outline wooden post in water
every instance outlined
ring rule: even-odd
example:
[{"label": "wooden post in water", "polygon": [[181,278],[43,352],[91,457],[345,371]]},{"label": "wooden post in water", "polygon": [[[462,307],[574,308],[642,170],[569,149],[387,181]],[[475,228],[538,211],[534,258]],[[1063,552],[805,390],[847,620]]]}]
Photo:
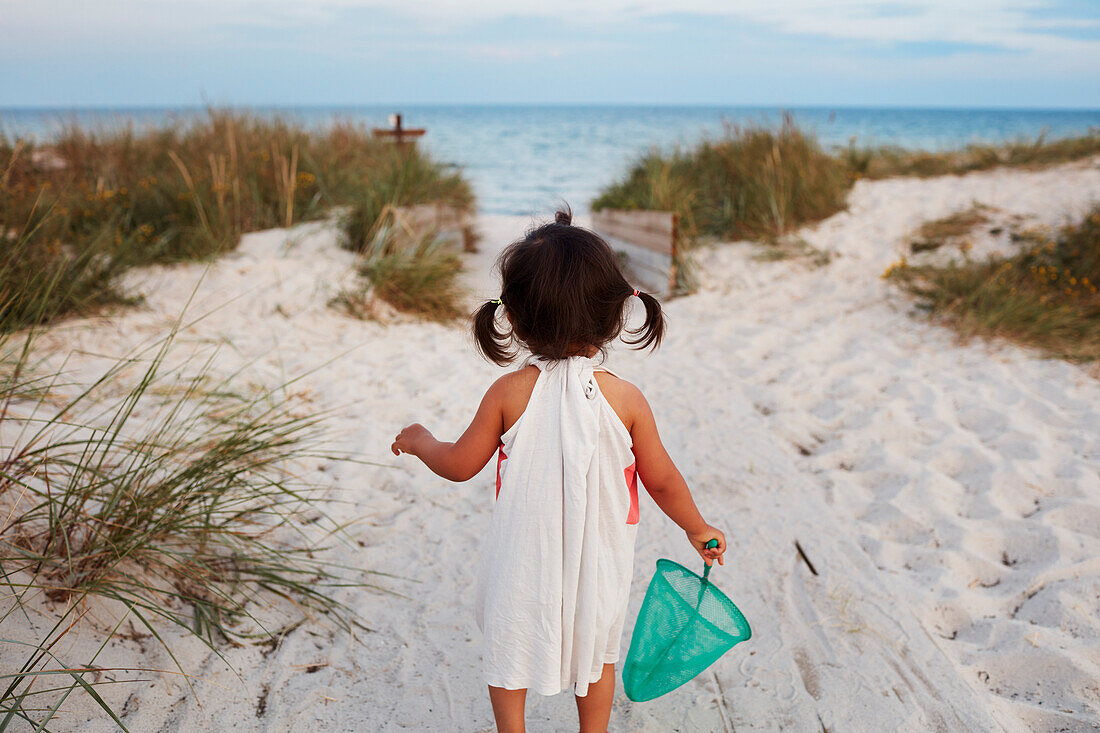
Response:
[{"label": "wooden post in water", "polygon": [[426,133],[426,128],[405,128],[402,124],[402,113],[397,113],[390,116],[391,128],[373,128],[372,132],[375,137],[391,140],[401,149],[412,146],[418,138]]}]

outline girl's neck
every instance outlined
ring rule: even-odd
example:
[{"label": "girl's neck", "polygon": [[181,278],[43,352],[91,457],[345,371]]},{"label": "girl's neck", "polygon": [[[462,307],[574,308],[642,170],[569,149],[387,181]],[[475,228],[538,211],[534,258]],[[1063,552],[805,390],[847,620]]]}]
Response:
[{"label": "girl's neck", "polygon": [[599,353],[599,348],[591,345],[581,345],[571,345],[566,355],[570,357],[575,356],[582,356],[588,358],[592,358]]}]

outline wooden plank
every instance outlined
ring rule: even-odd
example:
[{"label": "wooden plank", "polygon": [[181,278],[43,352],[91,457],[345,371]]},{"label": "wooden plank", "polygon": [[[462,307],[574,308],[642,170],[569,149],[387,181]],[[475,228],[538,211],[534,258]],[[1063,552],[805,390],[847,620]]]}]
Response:
[{"label": "wooden plank", "polygon": [[461,227],[464,219],[463,215],[454,208],[440,205],[425,204],[406,207],[399,207],[396,211],[399,226],[404,226],[410,229],[419,230],[434,228],[445,229]]},{"label": "wooden plank", "polygon": [[593,213],[593,220],[605,226],[614,227],[621,226],[663,233],[671,235],[675,228],[675,216],[674,212],[638,210],[620,210],[608,209]]},{"label": "wooden plank", "polygon": [[676,215],[672,212],[634,211],[603,210],[592,215],[593,229],[602,234],[615,237],[658,252],[671,255],[675,252],[678,224]]},{"label": "wooden plank", "polygon": [[616,228],[599,229],[598,231],[633,243],[637,246],[643,247],[665,255],[671,255],[673,247],[672,237],[668,234],[660,233],[660,234],[643,230],[625,227],[614,227]]},{"label": "wooden plank", "polygon": [[441,204],[422,204],[394,208],[393,219],[399,246],[408,246],[418,242],[426,237],[437,236],[451,242],[458,242],[463,248],[468,250],[473,240],[472,229],[466,213],[454,207]]},{"label": "wooden plank", "polygon": [[628,221],[598,221],[597,226],[612,233],[619,232],[634,232],[647,234],[667,240],[671,238],[673,233],[672,227],[664,227],[658,228],[635,224]]},{"label": "wooden plank", "polygon": [[657,293],[670,294],[676,290],[676,260],[678,244],[678,216],[675,212],[632,210],[604,210],[592,213],[592,228],[625,257],[624,265],[631,275],[647,288]]},{"label": "wooden plank", "polygon": [[673,287],[671,262],[670,258],[647,248],[639,247],[628,241],[609,236],[607,242],[623,260],[622,264],[623,270],[629,282],[642,289],[655,294],[664,295],[672,292]]},{"label": "wooden plank", "polygon": [[380,128],[373,128],[372,132],[375,137],[418,137],[426,134],[426,129],[422,128],[404,128],[400,130]]},{"label": "wooden plank", "polygon": [[603,225],[599,227],[602,231],[626,239],[638,239],[640,244],[644,242],[649,242],[651,247],[660,251],[668,252],[672,249],[673,231],[657,231],[652,229],[621,224],[610,225]]}]

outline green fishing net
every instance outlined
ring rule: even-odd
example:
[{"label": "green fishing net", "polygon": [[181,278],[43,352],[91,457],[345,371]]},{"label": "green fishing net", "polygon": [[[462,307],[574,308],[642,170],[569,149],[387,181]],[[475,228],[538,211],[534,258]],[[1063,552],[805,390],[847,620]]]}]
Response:
[{"label": "green fishing net", "polygon": [[707,578],[710,568],[706,568],[702,577],[673,561],[660,559],[654,576],[649,585],[635,625],[627,658],[623,668],[623,681],[626,694],[633,701],[647,701],[668,693],[692,679],[712,664],[736,644],[750,638],[751,630],[740,610]]}]

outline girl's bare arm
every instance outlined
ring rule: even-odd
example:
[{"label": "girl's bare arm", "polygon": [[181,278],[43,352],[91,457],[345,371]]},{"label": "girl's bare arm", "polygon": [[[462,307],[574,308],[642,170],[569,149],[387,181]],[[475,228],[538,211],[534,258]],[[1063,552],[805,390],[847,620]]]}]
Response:
[{"label": "girl's bare arm", "polygon": [[436,474],[451,481],[467,481],[477,474],[492,457],[498,446],[502,431],[502,383],[496,382],[486,393],[471,423],[459,439],[454,442],[442,442],[436,439],[427,428],[417,423],[412,424],[402,429],[390,447],[395,456],[406,452],[417,457]]},{"label": "girl's bare arm", "polygon": [[[638,474],[648,492],[660,509],[686,533],[691,543],[708,564],[715,560],[723,564],[723,554],[727,548],[724,533],[706,523],[696,506],[686,482],[668,454],[660,438],[651,408],[638,388],[631,388],[629,396],[631,423],[630,430]],[[710,539],[718,539],[717,548],[709,549],[705,546]]]}]

